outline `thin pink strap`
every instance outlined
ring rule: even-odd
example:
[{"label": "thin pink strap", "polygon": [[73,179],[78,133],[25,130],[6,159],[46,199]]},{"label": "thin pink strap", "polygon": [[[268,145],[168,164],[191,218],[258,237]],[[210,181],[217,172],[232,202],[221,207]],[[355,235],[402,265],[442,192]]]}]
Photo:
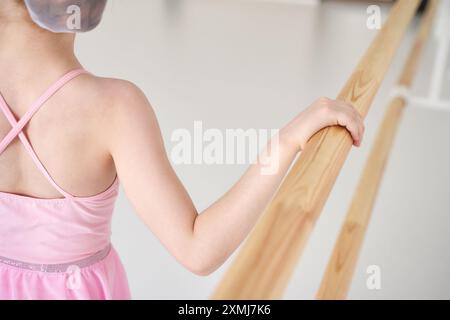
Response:
[{"label": "thin pink strap", "polygon": [[[50,175],[40,160],[23,132],[20,132],[18,136],[27,151],[38,168],[43,174],[55,189],[59,191],[63,196],[67,198],[71,198],[73,196],[63,190],[54,180]],[[13,127],[18,124],[14,116],[8,107],[2,95],[0,93],[0,107],[3,111],[7,119]]]},{"label": "thin pink strap", "polygon": [[31,106],[25,114],[10,131],[0,143],[0,156],[6,148],[17,136],[23,129],[27,124],[32,117],[47,100],[52,96],[67,83],[74,78],[80,75],[80,74],[87,73],[87,71],[83,69],[77,69],[69,72],[58,80],[45,91]]},{"label": "thin pink strap", "polygon": [[22,130],[32,117],[47,100],[61,88],[72,79],[79,75],[88,72],[83,69],[77,69],[68,73],[56,82],[34,103],[23,117],[22,117],[18,123],[17,121],[12,113],[2,95],[0,93],[0,108],[13,128],[3,140],[0,144],[0,154],[4,151],[14,138],[18,136],[27,151],[38,168],[52,185],[56,189],[66,198],[73,198],[73,195],[63,190],[54,180],[50,175],[38,157]]}]

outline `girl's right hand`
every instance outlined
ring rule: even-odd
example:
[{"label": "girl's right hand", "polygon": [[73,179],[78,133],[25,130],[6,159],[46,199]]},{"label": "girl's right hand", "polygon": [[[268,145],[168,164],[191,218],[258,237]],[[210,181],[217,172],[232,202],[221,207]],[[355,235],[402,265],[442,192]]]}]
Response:
[{"label": "girl's right hand", "polygon": [[346,128],[352,136],[354,145],[359,147],[363,138],[364,128],[363,120],[360,114],[351,104],[341,101],[334,100],[327,98],[320,98],[311,105],[280,130],[280,139],[299,151],[303,150],[307,142],[315,133],[324,128],[330,126],[338,125]]}]

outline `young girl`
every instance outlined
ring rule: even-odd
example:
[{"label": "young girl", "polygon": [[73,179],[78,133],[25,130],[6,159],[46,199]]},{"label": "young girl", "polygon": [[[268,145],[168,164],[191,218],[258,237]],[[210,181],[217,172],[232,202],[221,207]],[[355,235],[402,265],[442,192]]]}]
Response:
[{"label": "young girl", "polygon": [[362,120],[357,111],[348,103],[320,98],[281,129],[276,137],[278,144],[267,160],[277,157],[278,169],[272,174],[262,174],[262,162],[253,163],[229,191],[203,212],[199,214],[171,166],[166,154],[155,114],[143,93],[133,84],[123,80],[98,77],[84,70],[74,54],[75,32],[92,30],[100,20],[106,0],[74,0],[81,9],[81,25],[70,31],[65,14],[72,0],[0,0],[0,299],[130,299],[126,275],[116,252],[110,244],[110,224],[120,180],[127,196],[137,213],[170,253],[184,266],[195,274],[206,275],[214,271],[233,253],[250,231],[275,192],[293,160],[314,133],[327,126],[338,125],[348,128],[356,146],[360,145],[364,129]]}]

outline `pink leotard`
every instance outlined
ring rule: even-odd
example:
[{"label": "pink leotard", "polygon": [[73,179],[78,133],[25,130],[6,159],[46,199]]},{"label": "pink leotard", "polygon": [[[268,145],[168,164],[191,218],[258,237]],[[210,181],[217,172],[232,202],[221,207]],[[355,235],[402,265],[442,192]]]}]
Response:
[{"label": "pink leotard", "polygon": [[115,249],[110,245],[111,220],[116,198],[118,194],[119,182],[117,176],[109,188],[96,196],[84,197],[74,196],[64,190],[55,182],[39,159],[23,130],[36,112],[60,89],[72,79],[87,72],[83,69],[76,69],[68,73],[57,81],[32,105],[21,119],[17,120],[11,111],[2,95],[0,93],[0,108],[9,122],[12,128],[0,143],[0,156],[13,140],[18,137],[38,168],[47,179],[65,198],[43,199],[4,192],[0,192],[0,299],[129,299],[130,295],[125,271]]}]

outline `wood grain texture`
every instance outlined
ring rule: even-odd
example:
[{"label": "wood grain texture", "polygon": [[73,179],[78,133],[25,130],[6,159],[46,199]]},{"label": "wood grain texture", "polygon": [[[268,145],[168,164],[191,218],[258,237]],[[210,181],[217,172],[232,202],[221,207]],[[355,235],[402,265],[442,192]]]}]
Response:
[{"label": "wood grain texture", "polygon": [[[380,126],[373,146],[368,158],[343,225],[329,261],[317,295],[317,299],[345,299],[349,289],[374,204],[396,132],[406,101],[401,97],[395,97],[390,103]],[[437,2],[433,0],[429,4],[426,12],[422,19],[416,38],[399,80],[399,85],[410,87],[424,46],[430,30]]]},{"label": "wood grain texture", "polygon": [[398,97],[393,99],[385,115],[377,136],[358,185],[350,207],[329,261],[317,295],[317,299],[345,299],[351,283],[352,278],[365,233],[382,176],[392,143],[405,103],[403,98]]},{"label": "wood grain texture", "polygon": [[[302,252],[311,232],[352,145],[352,139],[345,129],[336,126],[323,129],[312,137],[278,190],[274,198],[260,219],[211,298],[216,299],[280,299],[298,259]],[[340,93],[338,99],[348,101],[356,107],[364,118],[406,30],[419,4],[419,0],[399,0],[393,7],[385,24],[376,37]]]},{"label": "wood grain texture", "polygon": [[402,73],[397,84],[407,87],[411,86],[419,64],[422,53],[433,25],[433,21],[439,2],[438,0],[431,0],[428,4],[425,12],[423,16],[417,32],[415,40],[403,69]]}]

